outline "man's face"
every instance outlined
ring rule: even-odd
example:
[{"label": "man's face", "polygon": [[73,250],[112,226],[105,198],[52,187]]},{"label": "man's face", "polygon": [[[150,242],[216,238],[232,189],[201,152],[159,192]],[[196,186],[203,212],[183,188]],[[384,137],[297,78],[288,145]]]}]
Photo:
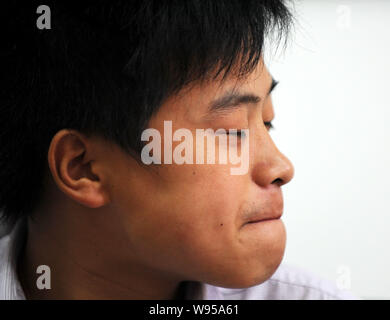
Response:
[{"label": "man's face", "polygon": [[[216,163],[212,164],[161,164],[141,165],[119,149],[107,156],[109,165],[111,184],[112,217],[117,225],[117,237],[122,240],[124,254],[128,262],[147,269],[163,273],[175,279],[200,281],[219,286],[236,288],[247,287],[261,283],[272,275],[280,263],[284,253],[286,237],[283,223],[280,219],[262,220],[271,217],[279,217],[283,210],[281,186],[291,180],[293,173],[293,166],[276,148],[264,123],[272,121],[274,114],[273,105],[269,94],[272,78],[261,62],[254,72],[244,80],[229,79],[225,82],[209,82],[197,85],[182,91],[165,101],[155,116],[150,119],[149,127],[159,130],[164,148],[164,121],[172,120],[172,131],[182,128],[189,129],[195,138],[195,129],[249,129],[249,137],[238,137],[239,144],[249,143],[249,166],[247,174],[232,175],[230,169],[238,165]],[[260,102],[247,101],[231,108],[208,113],[209,104],[234,89],[236,94],[247,94],[261,97]],[[173,141],[173,148],[180,143]],[[254,220],[259,222],[247,223]]]}]

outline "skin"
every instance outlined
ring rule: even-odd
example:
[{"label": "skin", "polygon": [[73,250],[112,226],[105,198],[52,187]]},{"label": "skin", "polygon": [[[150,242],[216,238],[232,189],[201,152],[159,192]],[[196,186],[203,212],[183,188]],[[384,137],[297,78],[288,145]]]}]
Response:
[{"label": "skin", "polygon": [[[222,287],[243,288],[262,283],[274,273],[282,260],[285,248],[286,234],[282,219],[277,219],[250,224],[247,223],[250,216],[264,217],[269,214],[279,215],[284,211],[281,187],[293,178],[293,167],[289,160],[277,149],[264,123],[275,118],[271,96],[267,95],[272,79],[262,60],[254,72],[241,81],[232,76],[224,82],[208,81],[186,88],[166,100],[156,114],[150,119],[149,126],[163,132],[163,120],[173,120],[173,131],[179,128],[188,128],[194,135],[197,128],[249,129],[249,171],[243,175],[230,175],[231,164],[159,164],[145,165],[136,161],[116,145],[96,136],[88,136],[73,130],[61,130],[53,138],[49,148],[45,198],[29,220],[28,237],[19,265],[19,276],[27,298],[38,299],[171,299],[176,297],[178,285],[185,280],[199,281]],[[243,92],[260,95],[260,103],[240,105],[232,111],[211,116],[206,114],[208,103],[233,87]],[[41,263],[51,267],[51,290],[37,290],[35,284],[37,278],[36,269]]]}]

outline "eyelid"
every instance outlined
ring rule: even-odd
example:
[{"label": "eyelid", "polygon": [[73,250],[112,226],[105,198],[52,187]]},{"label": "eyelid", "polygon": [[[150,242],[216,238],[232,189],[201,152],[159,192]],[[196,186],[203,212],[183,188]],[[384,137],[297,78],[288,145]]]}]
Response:
[{"label": "eyelid", "polygon": [[272,92],[276,87],[279,83],[280,82],[274,79],[272,79],[272,83],[270,88],[268,96],[269,95],[272,93]]}]

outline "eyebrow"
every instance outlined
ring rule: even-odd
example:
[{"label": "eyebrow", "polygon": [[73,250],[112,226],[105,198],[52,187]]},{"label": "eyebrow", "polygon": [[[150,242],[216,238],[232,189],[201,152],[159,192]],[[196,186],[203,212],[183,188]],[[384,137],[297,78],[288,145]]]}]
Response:
[{"label": "eyebrow", "polygon": [[[256,104],[260,102],[262,98],[258,95],[246,93],[241,93],[235,90],[231,90],[224,94],[220,97],[214,100],[210,103],[208,108],[207,115],[212,115],[212,114],[229,112],[237,108],[243,104]],[[269,89],[267,93],[267,97],[270,95],[279,82],[273,78]]]}]

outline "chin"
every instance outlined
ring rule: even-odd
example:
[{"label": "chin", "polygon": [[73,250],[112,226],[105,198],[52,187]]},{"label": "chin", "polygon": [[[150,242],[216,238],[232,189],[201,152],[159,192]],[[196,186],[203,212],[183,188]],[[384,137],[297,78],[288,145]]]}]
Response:
[{"label": "chin", "polygon": [[284,256],[286,241],[286,235],[284,227],[282,227],[270,237],[267,236],[258,240],[262,247],[258,247],[247,254],[248,258],[242,258],[240,263],[235,264],[234,270],[229,270],[220,282],[217,286],[240,289],[238,288],[246,288],[260,284],[266,281],[275,273],[282,261]]},{"label": "chin", "polygon": [[220,287],[230,288],[235,289],[239,289],[248,288],[254,286],[259,285],[268,280],[275,272],[279,266],[282,260],[282,257],[276,257],[272,262],[268,261],[266,266],[260,266],[255,270],[248,270],[248,268],[244,271],[248,271],[245,274],[241,272],[238,275],[237,272],[230,274],[225,273],[224,278],[216,281],[207,281],[207,283]]},{"label": "chin", "polygon": [[254,268],[245,268],[245,274],[240,274],[235,276],[235,281],[231,281],[228,285],[225,285],[225,287],[234,288],[246,288],[261,284],[269,279],[274,274],[281,263],[283,258],[283,251],[282,253],[276,254],[271,257],[269,257],[265,264],[259,264]]}]

